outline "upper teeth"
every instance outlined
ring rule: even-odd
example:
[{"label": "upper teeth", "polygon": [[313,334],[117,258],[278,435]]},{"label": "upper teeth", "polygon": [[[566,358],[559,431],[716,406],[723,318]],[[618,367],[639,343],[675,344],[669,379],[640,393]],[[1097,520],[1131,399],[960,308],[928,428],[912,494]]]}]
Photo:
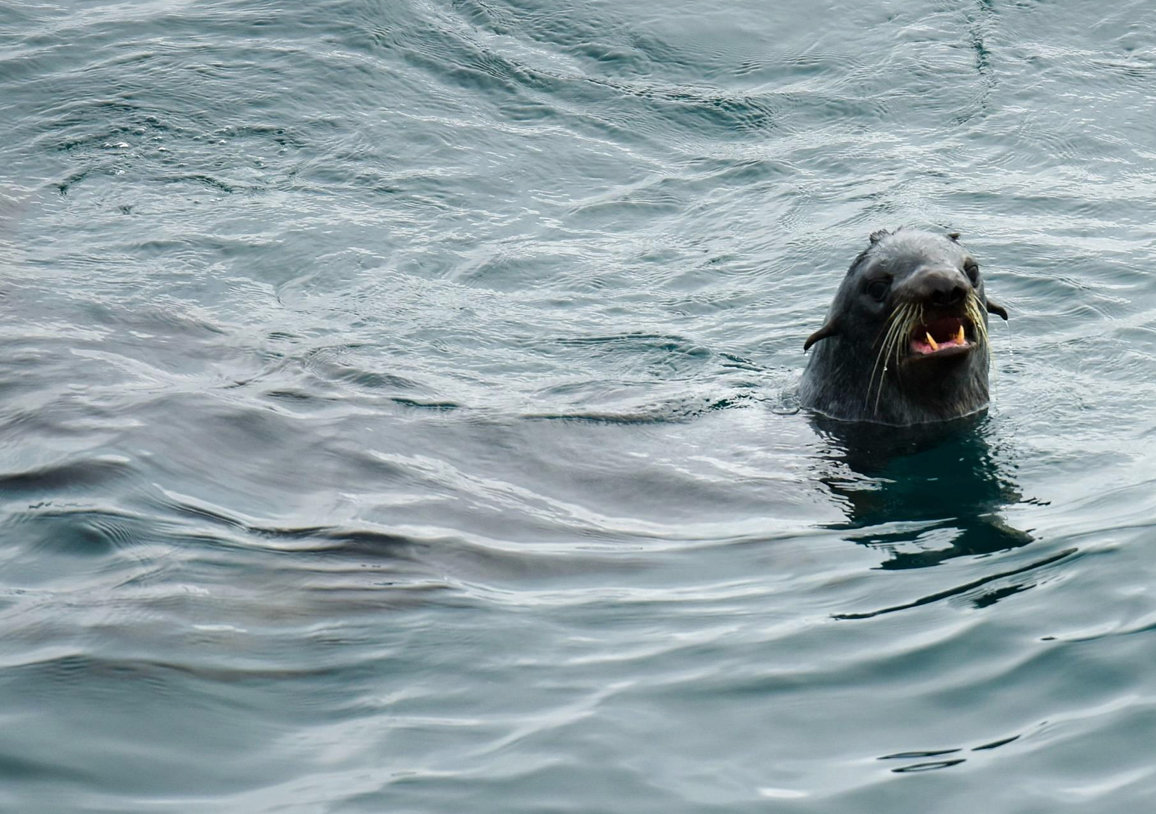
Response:
[{"label": "upper teeth", "polygon": [[[966,345],[966,339],[963,324],[959,325],[955,334],[951,337],[949,341],[957,345]],[[940,343],[936,341],[929,330],[925,330],[925,338],[927,343],[933,351],[938,351],[940,347]]]}]

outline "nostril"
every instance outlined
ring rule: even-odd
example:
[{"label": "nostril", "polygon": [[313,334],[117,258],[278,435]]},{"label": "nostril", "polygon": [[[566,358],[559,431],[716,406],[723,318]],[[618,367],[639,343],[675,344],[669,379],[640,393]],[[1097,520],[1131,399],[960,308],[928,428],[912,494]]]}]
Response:
[{"label": "nostril", "polygon": [[966,292],[965,288],[960,285],[954,285],[952,286],[938,289],[932,292],[931,296],[931,300],[933,304],[941,306],[949,306],[958,304],[964,299]]}]

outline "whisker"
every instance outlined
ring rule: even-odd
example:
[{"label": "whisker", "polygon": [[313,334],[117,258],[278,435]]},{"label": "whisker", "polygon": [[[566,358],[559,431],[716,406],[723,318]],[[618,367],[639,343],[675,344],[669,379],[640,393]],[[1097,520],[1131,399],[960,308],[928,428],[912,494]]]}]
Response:
[{"label": "whisker", "polygon": [[[895,364],[899,364],[904,340],[911,330],[914,309],[911,304],[905,303],[896,311],[896,318],[887,332],[880,355],[885,360],[889,357],[894,356]],[[876,391],[876,397],[873,410],[877,415],[882,392],[884,378],[888,369],[888,362],[884,361],[883,369],[880,375]]]},{"label": "whisker", "polygon": [[866,408],[869,404],[872,390],[875,385],[876,375],[880,368],[880,364],[883,358],[887,343],[886,339],[888,327],[891,319],[894,315],[894,312],[885,325],[885,331],[879,343],[876,353],[875,361],[868,379],[868,384],[864,398],[864,407]]},{"label": "whisker", "polygon": [[979,347],[979,351],[983,354],[983,364],[985,370],[989,368],[991,355],[990,348],[990,339],[984,311],[977,296],[972,292],[966,304],[966,312],[974,327],[976,343]]},{"label": "whisker", "polygon": [[[877,414],[885,377],[888,371],[889,359],[892,355],[892,351],[899,346],[899,339],[907,322],[909,308],[904,306],[896,310],[896,318],[890,325],[880,349],[880,359],[884,361],[876,389],[876,396],[873,411]],[[870,396],[870,388],[867,395]]]},{"label": "whisker", "polygon": [[901,303],[888,317],[877,351],[876,359],[869,377],[867,390],[865,394],[865,406],[870,403],[872,389],[877,393],[873,410],[877,413],[885,377],[888,370],[889,358],[894,356],[896,364],[898,364],[902,347],[902,339],[909,333],[914,309],[910,303]]},{"label": "whisker", "polygon": [[974,326],[977,344],[981,345],[985,354],[989,353],[989,339],[988,330],[983,313],[980,308],[978,297],[972,292],[968,298],[966,305],[966,312],[967,316]]},{"label": "whisker", "polygon": [[[902,309],[902,305],[889,315],[884,325],[884,329],[877,350],[875,361],[868,379],[868,386],[865,396],[864,407],[870,402],[870,394],[874,385],[876,374],[885,356],[889,338],[897,317]],[[882,373],[880,379],[880,387],[882,380]],[[884,371],[887,366],[884,362]]]}]

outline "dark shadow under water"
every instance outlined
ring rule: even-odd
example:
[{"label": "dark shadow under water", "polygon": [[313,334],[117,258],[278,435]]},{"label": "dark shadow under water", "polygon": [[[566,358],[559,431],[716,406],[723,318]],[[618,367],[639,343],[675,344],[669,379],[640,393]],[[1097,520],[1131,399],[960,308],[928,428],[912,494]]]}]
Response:
[{"label": "dark shadow under water", "polygon": [[[954,558],[983,556],[1025,547],[1035,540],[1030,533],[1007,524],[1002,513],[1007,507],[1024,501],[1005,456],[996,455],[987,439],[987,416],[980,415],[954,421],[914,427],[897,427],[837,421],[814,415],[813,426],[828,444],[818,478],[842,504],[846,519],[826,527],[844,533],[848,540],[888,553],[882,569],[905,569],[935,566]],[[843,615],[839,618],[861,618],[920,605],[968,592],[998,580],[1000,585],[982,594],[974,601],[981,606],[1031,587],[1029,581],[1005,579],[1067,557],[1069,550],[1014,569],[1006,570],[908,602],[868,613]]]}]

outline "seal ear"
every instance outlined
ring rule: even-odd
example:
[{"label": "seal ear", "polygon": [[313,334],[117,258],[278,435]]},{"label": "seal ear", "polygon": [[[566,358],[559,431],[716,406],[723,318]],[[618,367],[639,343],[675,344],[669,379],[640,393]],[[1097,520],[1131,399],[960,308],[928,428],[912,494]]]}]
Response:
[{"label": "seal ear", "polygon": [[886,229],[880,229],[870,233],[869,239],[871,244],[876,244],[883,238],[892,234]]},{"label": "seal ear", "polygon": [[809,336],[804,345],[804,351],[806,351],[814,344],[820,340],[840,334],[840,327],[835,320],[830,320],[818,330]]},{"label": "seal ear", "polygon": [[988,312],[999,316],[1006,321],[1008,320],[1008,314],[1005,308],[997,302],[987,297],[985,304]]}]

